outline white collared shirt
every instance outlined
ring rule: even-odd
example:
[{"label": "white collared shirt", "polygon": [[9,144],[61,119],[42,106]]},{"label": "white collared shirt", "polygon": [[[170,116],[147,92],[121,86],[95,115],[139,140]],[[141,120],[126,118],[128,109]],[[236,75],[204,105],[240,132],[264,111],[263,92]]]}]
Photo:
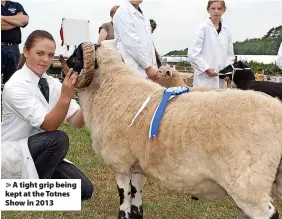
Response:
[{"label": "white collared shirt", "polygon": [[[40,127],[44,121],[45,116],[50,112],[57,102],[60,96],[62,84],[59,80],[44,73],[42,77],[46,78],[49,86],[49,103],[47,102],[39,88],[38,83],[40,78],[25,65],[23,68],[14,73],[4,87],[2,99],[3,112],[2,117],[1,130],[2,143],[22,139],[44,131]],[[72,100],[69,107],[65,120],[69,119],[80,107],[75,100]]]},{"label": "white collared shirt", "polygon": [[214,69],[214,71],[218,72],[227,66],[233,63],[235,58],[233,48],[232,37],[230,32],[226,26],[222,22],[222,28],[219,34],[210,19],[200,25],[199,25],[195,40],[192,47],[188,51],[188,59],[191,63],[194,70],[194,79],[193,86],[198,87],[223,88],[224,80],[220,80],[218,76],[212,77],[208,76],[205,72],[208,68]]},{"label": "white collared shirt", "polygon": [[122,56],[125,62],[134,73],[141,77],[146,78],[147,76],[144,70],[150,66],[157,68],[155,52],[152,41],[150,21],[144,13],[140,13],[129,1],[119,7],[115,14],[113,19],[115,40],[116,40],[116,47]]},{"label": "white collared shirt", "polygon": [[278,67],[282,70],[282,42],[281,42],[277,57],[277,63]]}]

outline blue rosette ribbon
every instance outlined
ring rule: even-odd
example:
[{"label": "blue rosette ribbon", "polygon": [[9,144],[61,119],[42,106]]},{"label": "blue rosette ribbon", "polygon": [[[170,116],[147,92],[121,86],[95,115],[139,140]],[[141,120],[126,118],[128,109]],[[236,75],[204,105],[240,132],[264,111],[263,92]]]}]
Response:
[{"label": "blue rosette ribbon", "polygon": [[150,127],[149,130],[149,138],[152,139],[156,137],[157,136],[160,124],[160,122],[162,118],[166,107],[169,102],[169,100],[176,96],[178,96],[184,93],[186,93],[190,92],[189,88],[187,87],[182,87],[178,86],[180,87],[171,87],[164,90],[164,93],[162,99],[155,112],[151,121]]}]

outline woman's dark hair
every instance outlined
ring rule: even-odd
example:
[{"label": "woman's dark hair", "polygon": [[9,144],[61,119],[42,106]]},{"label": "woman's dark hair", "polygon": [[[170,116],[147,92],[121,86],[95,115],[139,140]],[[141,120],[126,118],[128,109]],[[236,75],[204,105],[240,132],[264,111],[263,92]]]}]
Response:
[{"label": "woman's dark hair", "polygon": [[157,26],[156,22],[154,21],[156,20],[150,19],[150,25],[153,26]]},{"label": "woman's dark hair", "polygon": [[119,5],[115,5],[115,7],[114,5],[110,11],[110,15],[113,19],[113,17],[115,13],[119,7]]},{"label": "woman's dark hair", "polygon": [[[54,42],[55,44],[55,41],[52,35],[48,32],[44,30],[35,30],[30,34],[26,40],[25,45],[24,43],[24,48],[27,48],[25,49],[30,50],[32,47],[34,43],[37,39],[48,39]],[[22,68],[26,61],[26,58],[22,55],[18,64],[17,67],[18,70]]]},{"label": "woman's dark hair", "polygon": [[226,10],[226,5],[224,0],[209,0],[208,2],[207,9],[209,9],[210,5],[215,2],[221,2],[221,3],[224,9],[225,8]]}]

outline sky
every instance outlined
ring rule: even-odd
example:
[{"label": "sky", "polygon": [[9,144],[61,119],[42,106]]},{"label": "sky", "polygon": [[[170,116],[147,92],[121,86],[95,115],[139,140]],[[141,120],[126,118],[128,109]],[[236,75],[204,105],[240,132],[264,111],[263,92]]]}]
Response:
[{"label": "sky", "polygon": [[[102,24],[111,20],[109,13],[112,6],[122,4],[125,0],[43,0],[18,0],[23,6],[29,17],[29,22],[28,26],[22,29],[22,43],[20,46],[21,52],[24,43],[27,37],[33,30],[40,29],[45,30],[51,33],[55,39],[57,46],[56,54],[65,54],[65,48],[61,47],[61,41],[59,33],[62,18],[90,20],[90,41],[96,43],[98,39],[98,28]],[[194,39],[197,26],[202,22],[208,19],[209,16],[206,10],[208,0],[144,0],[140,7],[148,17],[154,19],[158,26],[153,34],[153,38],[158,51],[162,56],[170,51],[182,49],[190,47]],[[226,0],[227,10],[223,16],[223,21],[230,30],[233,37],[233,42],[242,41],[248,38],[259,38],[264,36],[272,27],[276,27],[282,24],[282,0]]]}]

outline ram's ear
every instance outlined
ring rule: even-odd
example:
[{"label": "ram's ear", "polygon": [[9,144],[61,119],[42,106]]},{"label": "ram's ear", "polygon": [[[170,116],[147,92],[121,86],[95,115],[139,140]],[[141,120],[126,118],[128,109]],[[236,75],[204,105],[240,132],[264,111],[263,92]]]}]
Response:
[{"label": "ram's ear", "polygon": [[158,70],[160,76],[161,75],[163,77],[172,77],[173,75],[173,70],[169,67],[165,66],[161,66]]},{"label": "ram's ear", "polygon": [[166,73],[166,76],[171,77],[173,76],[173,74],[172,70],[168,69],[167,69],[165,73]]}]

